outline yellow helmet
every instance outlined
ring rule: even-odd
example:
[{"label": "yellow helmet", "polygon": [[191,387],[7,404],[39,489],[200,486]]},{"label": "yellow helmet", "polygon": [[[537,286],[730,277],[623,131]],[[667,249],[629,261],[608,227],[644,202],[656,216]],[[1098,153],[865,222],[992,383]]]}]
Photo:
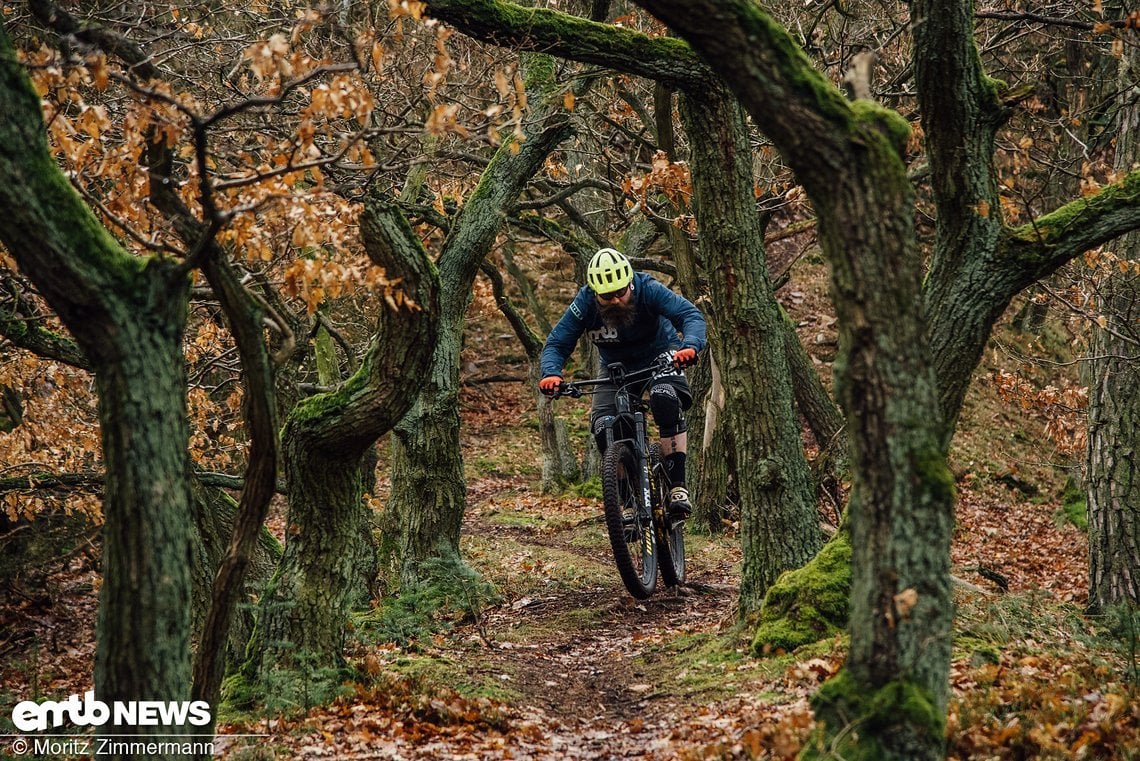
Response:
[{"label": "yellow helmet", "polygon": [[633,269],[628,259],[620,252],[611,248],[601,248],[592,258],[587,268],[587,282],[596,294],[605,294],[620,290],[630,284],[633,279]]}]

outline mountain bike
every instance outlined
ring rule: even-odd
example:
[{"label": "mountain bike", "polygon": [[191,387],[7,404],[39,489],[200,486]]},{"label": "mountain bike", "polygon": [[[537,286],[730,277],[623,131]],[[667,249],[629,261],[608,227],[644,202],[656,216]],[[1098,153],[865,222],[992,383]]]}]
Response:
[{"label": "mountain bike", "polygon": [[631,386],[647,379],[654,380],[674,371],[671,358],[664,354],[652,365],[642,370],[627,372],[621,363],[608,364],[605,377],[562,383],[552,396],[577,398],[597,392],[597,385],[612,384],[615,388],[616,415],[607,421],[604,430],[606,445],[601,467],[601,474],[605,520],[616,566],[627,590],[637,599],[648,598],[656,590],[658,570],[666,587],[677,586],[685,581],[684,520],[675,520],[668,515],[667,505],[670,483],[663,461],[659,444],[648,442],[646,423],[647,402],[631,391]]}]

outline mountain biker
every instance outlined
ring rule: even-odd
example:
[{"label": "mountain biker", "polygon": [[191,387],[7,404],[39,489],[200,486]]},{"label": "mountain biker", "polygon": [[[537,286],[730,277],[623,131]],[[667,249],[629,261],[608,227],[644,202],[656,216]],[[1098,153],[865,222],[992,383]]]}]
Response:
[{"label": "mountain biker", "polygon": [[[634,272],[628,258],[613,248],[602,248],[592,258],[587,269],[587,286],[582,287],[548,337],[541,355],[539,388],[547,396],[555,393],[562,382],[562,369],[583,332],[597,345],[603,366],[620,361],[628,373],[650,367],[662,353],[672,352],[673,372],[635,383],[632,392],[639,396],[648,388],[650,410],[659,430],[664,463],[670,479],[669,512],[675,518],[687,518],[692,510],[685,482],[687,430],[683,412],[692,405],[690,386],[680,368],[694,363],[706,344],[706,322],[697,307],[647,274]],[[605,451],[605,426],[616,415],[614,384],[600,384],[592,400],[591,429],[600,450]]]}]

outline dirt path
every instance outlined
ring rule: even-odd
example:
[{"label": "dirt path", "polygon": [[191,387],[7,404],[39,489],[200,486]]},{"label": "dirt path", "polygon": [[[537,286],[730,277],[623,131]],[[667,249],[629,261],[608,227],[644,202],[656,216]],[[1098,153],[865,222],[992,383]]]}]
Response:
[{"label": "dirt path", "polygon": [[519,698],[512,702],[517,712],[516,721],[532,727],[531,740],[511,745],[512,757],[583,759],[636,758],[675,758],[676,732],[702,708],[686,695],[664,645],[675,637],[716,630],[731,616],[737,591],[721,577],[712,580],[699,562],[693,564],[689,585],[676,589],[661,588],[646,601],[633,600],[621,585],[606,546],[582,545],[579,538],[592,519],[557,529],[498,526],[478,516],[464,528],[492,543],[508,540],[519,545],[564,553],[586,564],[605,564],[611,572],[596,585],[504,600],[467,632],[467,641],[480,640],[479,651],[467,653],[473,675],[499,680]]}]

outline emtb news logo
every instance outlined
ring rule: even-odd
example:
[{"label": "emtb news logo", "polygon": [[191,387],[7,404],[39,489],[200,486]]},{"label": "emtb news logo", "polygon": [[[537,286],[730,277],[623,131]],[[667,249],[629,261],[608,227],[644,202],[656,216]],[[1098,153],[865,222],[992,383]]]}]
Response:
[{"label": "emtb news logo", "polygon": [[96,698],[92,689],[86,692],[81,700],[79,695],[73,693],[67,700],[42,702],[24,701],[17,703],[12,712],[12,721],[20,731],[31,732],[60,727],[67,722],[77,726],[102,726],[110,723],[116,726],[207,726],[211,720],[210,705],[204,701],[167,702],[163,701],[114,701],[110,705]]}]

